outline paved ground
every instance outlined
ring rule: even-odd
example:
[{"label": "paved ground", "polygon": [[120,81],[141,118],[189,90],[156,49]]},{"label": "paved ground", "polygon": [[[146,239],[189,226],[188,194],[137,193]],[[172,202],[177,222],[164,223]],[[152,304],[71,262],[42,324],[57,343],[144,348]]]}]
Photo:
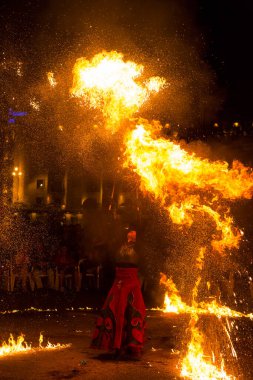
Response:
[{"label": "paved ground", "polygon": [[[0,316],[0,337],[7,339],[10,331],[16,336],[21,332],[25,333],[27,342],[32,342],[37,347],[40,330],[44,333],[45,339],[49,339],[51,343],[71,343],[71,347],[59,351],[27,353],[1,358],[0,375],[1,380],[46,379],[142,379],[176,379],[178,374],[177,368],[178,354],[173,353],[176,347],[173,341],[177,340],[176,336],[182,326],[182,320],[174,328],[172,318],[165,323],[164,318],[153,312],[149,313],[148,322],[150,326],[147,332],[147,341],[143,358],[140,362],[116,362],[108,358],[104,358],[99,351],[89,349],[89,343],[95,319],[95,313],[88,311],[67,311],[60,314],[56,312],[38,313],[33,312],[4,316]],[[162,334],[157,334],[160,329]]]},{"label": "paved ground", "polygon": [[[189,316],[164,315],[159,312],[148,311],[146,342],[144,353],[141,362],[129,362],[123,361],[117,362],[102,356],[100,352],[88,348],[96,314],[94,311],[74,310],[72,311],[50,312],[29,312],[6,315],[0,315],[0,339],[7,339],[10,332],[16,336],[23,332],[28,343],[32,342],[33,346],[38,346],[39,332],[43,332],[45,339],[49,339],[51,343],[60,343],[64,344],[71,343],[71,347],[59,351],[27,353],[0,358],[0,380],[35,380],[45,379],[49,380],[72,379],[110,379],[114,380],[143,379],[147,380],[164,379],[179,379],[179,371],[177,367],[182,347],[182,338],[185,334],[185,329],[188,323]],[[249,380],[253,379],[252,339],[253,335],[253,322],[240,320],[235,322],[238,327],[235,330],[239,339],[237,343],[234,335],[236,348],[239,353],[239,363],[244,379]]]}]

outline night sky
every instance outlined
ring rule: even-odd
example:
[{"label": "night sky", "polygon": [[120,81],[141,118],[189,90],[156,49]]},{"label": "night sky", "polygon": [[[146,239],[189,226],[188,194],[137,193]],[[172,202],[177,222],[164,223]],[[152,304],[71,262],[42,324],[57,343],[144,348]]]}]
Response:
[{"label": "night sky", "polygon": [[[118,0],[11,0],[0,0],[0,31],[1,35],[0,50],[1,55],[10,59],[19,59],[25,62],[31,81],[39,81],[46,71],[63,66],[70,67],[79,56],[95,54],[102,49],[116,49],[124,52],[129,58],[138,59],[142,62],[150,62],[152,68],[157,62],[156,74],[169,76],[173,71],[179,82],[184,80],[184,74],[189,79],[190,73],[194,77],[197,70],[201,79],[206,71],[211,83],[215,83],[215,89],[208,90],[214,98],[219,98],[219,104],[213,107],[213,120],[216,114],[225,119],[237,118],[251,123],[253,116],[252,100],[253,96],[253,60],[251,50],[253,6],[251,1],[185,0]],[[188,74],[183,67],[188,65],[188,56],[194,56]],[[199,97],[207,85],[203,81]],[[167,59],[167,64],[163,66],[162,61]],[[186,95],[185,102],[190,98]],[[180,94],[180,84],[177,89]],[[179,105],[175,105],[175,111]],[[185,81],[187,87],[189,82]]]},{"label": "night sky", "polygon": [[207,44],[206,57],[215,70],[218,76],[219,82],[227,91],[227,99],[224,107],[228,114],[231,113],[236,114],[240,117],[251,120],[253,119],[253,109],[252,105],[253,97],[253,59],[252,48],[253,28],[252,24],[253,12],[253,4],[250,0],[238,1],[232,1],[204,0],[199,2],[200,6],[199,14],[200,24],[205,35]]}]

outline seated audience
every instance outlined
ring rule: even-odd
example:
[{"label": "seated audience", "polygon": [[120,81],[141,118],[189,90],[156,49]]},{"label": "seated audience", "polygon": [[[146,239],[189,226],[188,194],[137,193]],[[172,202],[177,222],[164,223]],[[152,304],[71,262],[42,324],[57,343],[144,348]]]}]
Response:
[{"label": "seated audience", "polygon": [[59,278],[59,287],[60,291],[64,291],[64,283],[65,275],[70,274],[72,274],[74,281],[75,277],[76,267],[76,263],[69,253],[67,246],[63,245],[59,247],[59,248],[54,259],[54,261],[57,267]]}]

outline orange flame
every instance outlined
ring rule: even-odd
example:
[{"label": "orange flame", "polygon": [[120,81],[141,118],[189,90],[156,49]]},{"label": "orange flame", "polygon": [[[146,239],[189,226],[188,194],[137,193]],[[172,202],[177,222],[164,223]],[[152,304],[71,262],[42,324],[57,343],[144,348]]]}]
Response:
[{"label": "orange flame", "polygon": [[25,342],[24,335],[21,334],[17,339],[16,341],[11,333],[7,343],[4,341],[1,346],[0,349],[0,356],[10,355],[11,354],[19,352],[26,352],[32,350],[32,347]]},{"label": "orange flame", "polygon": [[145,81],[140,82],[144,67],[133,62],[123,60],[123,55],[114,51],[108,52],[104,51],[93,57],[90,61],[84,58],[78,59],[73,69],[73,86],[71,90],[72,95],[80,98],[89,104],[92,108],[101,110],[105,119],[106,127],[114,132],[117,131],[122,120],[130,118],[147,100],[151,93],[157,93],[165,84],[165,79],[157,77],[152,77]]},{"label": "orange flame", "polygon": [[165,285],[168,291],[165,294],[164,302],[164,306],[162,310],[165,313],[174,313],[178,314],[185,313],[190,313],[192,312],[192,308],[182,301],[181,297],[177,288],[175,284],[171,278],[167,279],[166,275],[161,273],[161,275],[160,284],[161,284]]},{"label": "orange flame", "polygon": [[165,313],[173,313],[180,314],[187,313],[185,314],[203,315],[214,315],[219,318],[223,317],[240,318],[249,318],[253,320],[253,313],[246,314],[233,310],[226,306],[219,304],[215,299],[210,302],[201,302],[197,305],[190,306],[183,302],[180,295],[178,290],[175,284],[171,278],[167,278],[165,274],[161,274],[160,284],[164,284],[167,290],[165,294],[163,307],[161,310]]},{"label": "orange flame", "polygon": [[220,379],[225,380],[232,380],[236,377],[226,374],[224,367],[224,361],[221,357],[220,363],[221,361],[220,368],[217,367],[217,363],[215,363],[215,358],[213,354],[212,358],[205,355],[203,350],[204,340],[203,336],[199,330],[195,325],[197,319],[196,317],[194,323],[191,327],[191,339],[188,345],[188,349],[186,355],[182,361],[181,366],[181,376],[191,379],[195,380],[199,380],[203,379],[208,380],[216,380]]},{"label": "orange flame", "polygon": [[253,193],[253,174],[251,169],[244,166],[238,162],[234,162],[232,168],[229,168],[228,163],[219,161],[212,162],[208,160],[197,157],[194,153],[190,154],[173,142],[163,138],[154,138],[151,131],[153,126],[146,122],[136,126],[126,137],[126,164],[134,170],[140,177],[142,190],[148,191],[154,195],[168,212],[173,222],[177,224],[192,225],[195,215],[199,214],[208,216],[214,223],[216,230],[212,244],[213,248],[222,254],[227,249],[238,248],[242,233],[234,225],[233,219],[229,214],[229,208],[222,215],[218,201],[225,199],[250,198]]},{"label": "orange flame", "polygon": [[35,348],[33,348],[31,344],[29,345],[26,341],[25,343],[25,338],[23,334],[17,337],[16,341],[11,333],[7,343],[4,341],[0,347],[0,357],[9,355],[16,354],[31,352],[44,350],[48,350],[63,349],[71,346],[68,344],[61,345],[60,343],[55,344],[51,344],[49,341],[46,346],[42,346],[43,340],[43,336],[44,335],[40,334],[39,341],[39,347]]}]

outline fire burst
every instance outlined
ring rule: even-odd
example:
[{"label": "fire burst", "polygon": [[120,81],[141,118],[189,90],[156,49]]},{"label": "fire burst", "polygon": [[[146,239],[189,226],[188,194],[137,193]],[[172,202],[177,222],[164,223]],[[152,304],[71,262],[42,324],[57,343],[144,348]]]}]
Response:
[{"label": "fire burst", "polygon": [[142,76],[144,67],[131,61],[124,62],[123,55],[114,51],[108,52],[104,51],[96,55],[90,61],[84,58],[81,58],[77,60],[73,70],[73,86],[71,90],[72,95],[80,98],[87,103],[93,108],[101,110],[103,114],[107,128],[116,133],[122,120],[131,118],[134,113],[138,111],[145,101],[149,98],[150,94],[158,92],[165,84],[165,79],[157,77],[152,77],[144,81],[140,81],[140,77]]},{"label": "fire burst", "polygon": [[[232,249],[238,248],[243,234],[235,225],[227,203],[241,198],[250,199],[253,193],[253,171],[235,160],[230,168],[228,163],[219,161],[212,162],[189,153],[180,146],[172,141],[157,136],[157,128],[159,134],[159,123],[150,123],[145,120],[139,120],[135,123],[131,118],[149,98],[152,93],[156,93],[165,86],[165,79],[157,77],[152,77],[145,81],[140,81],[143,71],[143,66],[130,61],[123,61],[123,55],[113,51],[108,53],[104,51],[93,57],[90,61],[84,58],[77,60],[73,70],[73,86],[70,92],[92,108],[101,110],[104,117],[106,127],[114,133],[121,127],[122,121],[128,119],[129,123],[129,130],[125,137],[125,164],[139,175],[141,190],[151,194],[168,213],[173,223],[180,225],[191,226],[199,216],[211,222],[214,230],[210,247],[205,247],[196,260],[196,267],[199,273],[193,292],[193,305],[189,306],[184,303],[175,287],[173,289],[173,294],[166,298],[170,311],[181,313],[186,312],[197,314],[213,314],[217,316],[235,316],[236,312],[215,303],[199,305],[196,301],[203,268],[204,256],[211,251],[224,255]],[[204,343],[203,336],[195,325],[190,325],[191,337],[187,353],[181,364],[181,375],[193,379],[220,379],[229,380],[233,378],[225,372],[222,360],[219,367],[212,361],[205,357],[203,347]],[[170,281],[170,288],[175,285]]]}]

